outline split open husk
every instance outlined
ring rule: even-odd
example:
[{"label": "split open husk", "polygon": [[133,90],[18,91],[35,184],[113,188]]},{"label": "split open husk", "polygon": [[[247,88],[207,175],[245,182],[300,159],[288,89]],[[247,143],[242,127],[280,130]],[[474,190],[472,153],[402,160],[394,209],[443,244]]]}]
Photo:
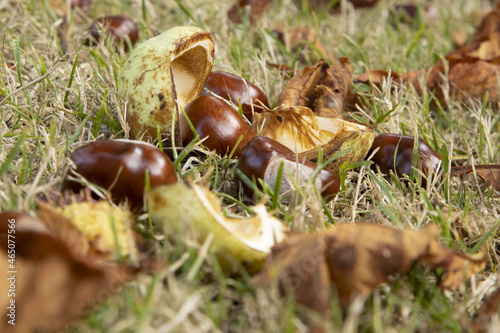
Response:
[{"label": "split open husk", "polygon": [[214,234],[209,248],[216,256],[224,272],[231,274],[239,272],[243,266],[250,274],[259,271],[263,266],[265,257],[270,253],[272,247],[283,239],[287,228],[278,220],[268,214],[264,205],[254,206],[255,216],[242,219],[224,217],[221,211],[221,201],[207,189],[192,183],[177,183],[156,187],[150,192],[148,198],[149,210],[154,223],[163,226],[166,236],[187,235],[202,244],[210,234]]},{"label": "split open husk", "polygon": [[169,144],[174,140],[177,146],[180,142],[178,119],[182,116],[181,109],[192,100],[200,96],[205,82],[211,70],[214,58],[214,46],[211,34],[199,28],[188,26],[179,26],[166,31],[159,35],[148,40],[135,48],[123,67],[118,83],[118,97],[126,103],[127,119],[133,137],[137,137],[142,135],[157,138],[157,127]]},{"label": "split open husk", "polygon": [[375,132],[372,127],[353,121],[349,121],[337,118],[317,117],[308,107],[282,105],[272,110],[256,114],[253,125],[254,134],[269,137],[279,142],[298,154],[298,156],[312,162],[317,162],[319,152],[318,147],[322,146],[324,162],[337,153],[352,147],[349,151],[326,166],[327,169],[333,172],[338,172],[341,164],[345,163],[348,165],[363,160],[370,148],[375,137]]}]

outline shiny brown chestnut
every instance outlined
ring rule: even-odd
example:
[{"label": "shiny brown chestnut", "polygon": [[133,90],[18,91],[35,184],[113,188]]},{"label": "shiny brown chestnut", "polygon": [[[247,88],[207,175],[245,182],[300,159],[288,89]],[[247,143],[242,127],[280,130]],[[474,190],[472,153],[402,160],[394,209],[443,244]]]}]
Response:
[{"label": "shiny brown chestnut", "polygon": [[[399,178],[405,174],[411,175],[414,143],[414,137],[411,136],[387,133],[379,135],[375,138],[372,146],[366,157],[370,157],[377,148],[379,149],[372,158],[373,166],[378,166],[382,173],[387,174],[391,171],[395,171]],[[423,140],[419,139],[418,149],[419,163],[419,168],[426,176],[431,172],[437,172],[441,162],[441,157],[429,146]],[[422,179],[422,185],[425,186],[425,179]]]},{"label": "shiny brown chestnut", "polygon": [[[300,184],[309,179],[313,176],[316,170],[316,165],[308,161],[297,163],[296,154],[290,149],[276,141],[267,137],[261,136],[256,136],[247,143],[243,149],[239,160],[238,167],[250,180],[255,181],[261,179],[273,190],[275,186],[277,176],[281,163],[283,163],[283,171],[282,180],[280,186],[280,194],[287,192],[291,189],[289,175],[291,174]],[[314,185],[320,190],[323,197],[327,200],[331,200],[340,188],[340,180],[339,176],[323,168],[319,173]],[[252,191],[242,182],[245,192],[248,196],[252,196]]]},{"label": "shiny brown chestnut", "polygon": [[[70,157],[74,163],[76,172],[90,182],[109,190],[114,199],[121,201],[127,198],[133,208],[139,208],[143,206],[144,193],[146,184],[146,171],[148,171],[150,187],[178,182],[173,164],[167,155],[154,146],[145,142],[128,140],[108,140],[106,141],[96,141],[76,149]],[[62,185],[64,190],[68,189],[78,193],[82,188],[81,184],[70,179],[67,174]]]},{"label": "shiny brown chestnut", "polygon": [[[199,97],[187,104],[184,108],[186,114],[201,139],[206,139],[202,142],[204,146],[220,155],[230,154],[236,145],[240,137],[242,138],[235,151],[233,157],[239,157],[243,146],[254,136],[249,126],[229,104],[221,99],[211,95],[207,95]],[[191,129],[185,117],[181,117],[179,121],[180,133],[183,144],[185,146],[194,139],[195,135]]]},{"label": "shiny brown chestnut", "polygon": [[237,105],[241,102],[243,114],[250,122],[252,119],[252,104],[254,112],[262,112],[264,109],[260,103],[255,101],[257,100],[261,102],[265,107],[269,108],[269,102],[267,97],[261,89],[252,83],[236,75],[221,71],[215,71],[210,73],[205,83],[202,95],[209,95],[212,93],[232,102]]},{"label": "shiny brown chestnut", "polygon": [[135,45],[139,37],[139,29],[137,24],[129,17],[125,15],[114,15],[110,16],[106,16],[98,19],[88,28],[91,36],[87,42],[87,44],[97,44],[101,38],[101,32],[105,31],[116,40],[117,43],[124,43],[124,49],[127,50],[128,46],[126,41],[127,37],[130,41],[131,45]]}]

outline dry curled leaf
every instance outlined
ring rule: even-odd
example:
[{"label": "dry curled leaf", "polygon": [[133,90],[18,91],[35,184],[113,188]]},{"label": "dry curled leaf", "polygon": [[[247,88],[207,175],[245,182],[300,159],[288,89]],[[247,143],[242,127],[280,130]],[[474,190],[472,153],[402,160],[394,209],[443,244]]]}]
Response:
[{"label": "dry curled leaf", "polygon": [[[12,280],[1,279],[0,290],[9,290],[11,281],[15,281],[15,297],[10,297],[4,292],[0,297],[0,306],[4,309],[2,317],[12,319],[8,315],[13,303],[15,308],[15,326],[9,324],[7,320],[3,320],[0,324],[0,332],[40,332],[65,330],[68,323],[84,316],[91,306],[98,302],[104,301],[117,288],[132,277],[136,270],[129,267],[114,265],[101,265],[75,251],[71,243],[52,237],[42,221],[37,220],[27,214],[17,213],[2,213],[0,217],[0,261],[8,263],[8,241],[9,230],[15,229],[15,261],[10,268]],[[14,219],[16,223],[8,223]]]},{"label": "dry curled leaf", "polygon": [[[423,79],[425,72],[420,70],[401,74],[379,70],[370,71],[354,78],[354,82],[367,83],[374,84],[380,86],[384,81],[390,78],[395,82],[407,84],[411,84],[419,95],[423,95],[424,89],[427,88],[430,92],[434,94],[435,99],[441,104],[446,104],[451,96],[457,100],[467,101],[469,98],[482,99],[485,93],[489,93],[488,99],[491,103],[500,101],[498,92],[497,92],[500,57],[489,60],[482,60],[476,57],[468,57],[448,55],[445,60],[447,63],[440,61],[431,68],[427,73],[425,82]],[[420,81],[424,82],[425,86],[423,88]]]},{"label": "dry curled leaf", "polygon": [[339,58],[340,66],[331,67],[327,69],[326,74],[322,81],[316,86],[316,96],[314,100],[313,110],[317,116],[324,117],[329,117],[342,118],[342,112],[344,105],[344,99],[352,82],[352,66],[349,58]]},{"label": "dry curled leaf", "polygon": [[374,84],[380,86],[384,80],[390,78],[394,81],[406,84],[411,84],[419,95],[423,95],[425,89],[429,90],[440,104],[448,104],[450,98],[466,102],[470,99],[482,99],[488,92],[488,101],[493,103],[500,102],[500,97],[498,91],[498,77],[500,70],[500,27],[497,22],[500,15],[500,9],[495,7],[485,18],[473,37],[470,43],[447,55],[444,60],[439,61],[427,71],[421,70],[401,74],[379,70],[370,71],[354,78],[354,82]]},{"label": "dry curled leaf", "polygon": [[232,6],[228,12],[229,19],[235,23],[242,23],[242,19],[241,14],[244,13],[245,7],[249,6],[250,14],[249,18],[251,23],[254,23],[264,12],[268,10],[272,3],[272,0],[238,0],[237,3]]},{"label": "dry curled leaf", "polygon": [[467,255],[457,253],[436,241],[441,231],[433,224],[421,230],[400,230],[389,227],[372,224],[341,224],[323,232],[312,234],[293,235],[274,247],[267,260],[265,269],[253,278],[254,283],[261,286],[269,287],[277,285],[281,295],[292,291],[298,303],[314,310],[323,315],[328,315],[331,302],[330,286],[334,287],[342,306],[346,307],[356,295],[369,295],[374,288],[380,284],[387,281],[390,275],[407,272],[415,260],[434,268],[442,268],[444,276],[439,285],[444,288],[454,288],[462,284],[464,279],[483,269],[485,262],[485,254]]},{"label": "dry curled leaf", "polygon": [[485,165],[463,166],[452,166],[450,173],[450,177],[461,176],[474,172],[480,177],[489,185],[495,189],[496,191],[500,191],[500,164],[487,164]]},{"label": "dry curled leaf", "polygon": [[469,44],[463,46],[452,54],[472,57],[477,57],[484,60],[492,59],[500,56],[500,26],[498,23],[500,19],[500,8],[497,6],[484,17],[480,25],[476,30]]},{"label": "dry curled leaf", "polygon": [[289,81],[278,98],[277,105],[279,106],[283,104],[290,106],[303,106],[311,108],[316,116],[334,118],[342,118],[342,112],[344,104],[344,99],[352,82],[352,66],[349,58],[340,58],[340,65],[336,66],[331,66],[321,60],[313,66],[306,67]]},{"label": "dry curled leaf", "polygon": [[453,43],[455,49],[458,49],[466,45],[467,42],[469,37],[467,33],[463,31],[453,31],[451,35]]}]

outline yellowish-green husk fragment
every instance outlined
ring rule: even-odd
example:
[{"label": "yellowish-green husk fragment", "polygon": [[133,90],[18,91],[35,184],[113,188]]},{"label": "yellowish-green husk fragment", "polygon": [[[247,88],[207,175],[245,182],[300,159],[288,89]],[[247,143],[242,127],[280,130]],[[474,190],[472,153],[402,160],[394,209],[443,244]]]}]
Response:
[{"label": "yellowish-green husk fragment", "polygon": [[265,258],[275,244],[283,239],[287,228],[278,220],[268,214],[264,205],[254,207],[257,216],[244,219],[229,218],[222,216],[220,200],[208,190],[195,184],[176,183],[157,187],[150,192],[148,197],[149,211],[154,223],[163,227],[166,236],[186,235],[202,244],[212,232],[213,239],[210,245],[210,251],[215,254],[223,270],[228,274],[240,273],[241,268],[245,268],[249,273],[257,272],[262,268]]}]

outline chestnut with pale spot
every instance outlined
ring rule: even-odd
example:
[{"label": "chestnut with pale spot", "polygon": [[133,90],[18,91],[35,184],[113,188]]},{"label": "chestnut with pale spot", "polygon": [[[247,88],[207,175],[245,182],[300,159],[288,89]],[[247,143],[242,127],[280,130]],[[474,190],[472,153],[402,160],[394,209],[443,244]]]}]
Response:
[{"label": "chestnut with pale spot", "polygon": [[[256,182],[258,179],[262,179],[269,188],[274,189],[277,177],[281,164],[283,164],[283,173],[280,185],[280,194],[288,193],[292,189],[290,175],[296,179],[300,185],[313,177],[316,171],[316,165],[308,161],[301,161],[297,162],[297,156],[292,150],[272,139],[262,136],[256,136],[247,143],[243,149],[239,159],[238,168],[251,180]],[[339,176],[325,169],[319,172],[314,184],[318,189],[323,197],[328,201],[332,200],[334,196],[340,189],[340,180]],[[242,184],[246,194],[251,197],[254,193],[243,181]]]},{"label": "chestnut with pale spot", "polygon": [[[145,142],[128,140],[110,140],[106,141],[96,141],[76,149],[70,157],[75,167],[73,171],[80,175],[88,181],[106,189],[111,192],[112,198],[121,201],[127,199],[133,208],[138,209],[143,206],[144,195],[146,184],[146,171],[149,176],[149,183],[151,188],[161,185],[177,182],[177,176],[173,164],[167,155],[152,145]],[[70,179],[71,170],[64,180],[62,186],[64,190],[71,190],[78,193],[83,187],[80,183]]]}]

